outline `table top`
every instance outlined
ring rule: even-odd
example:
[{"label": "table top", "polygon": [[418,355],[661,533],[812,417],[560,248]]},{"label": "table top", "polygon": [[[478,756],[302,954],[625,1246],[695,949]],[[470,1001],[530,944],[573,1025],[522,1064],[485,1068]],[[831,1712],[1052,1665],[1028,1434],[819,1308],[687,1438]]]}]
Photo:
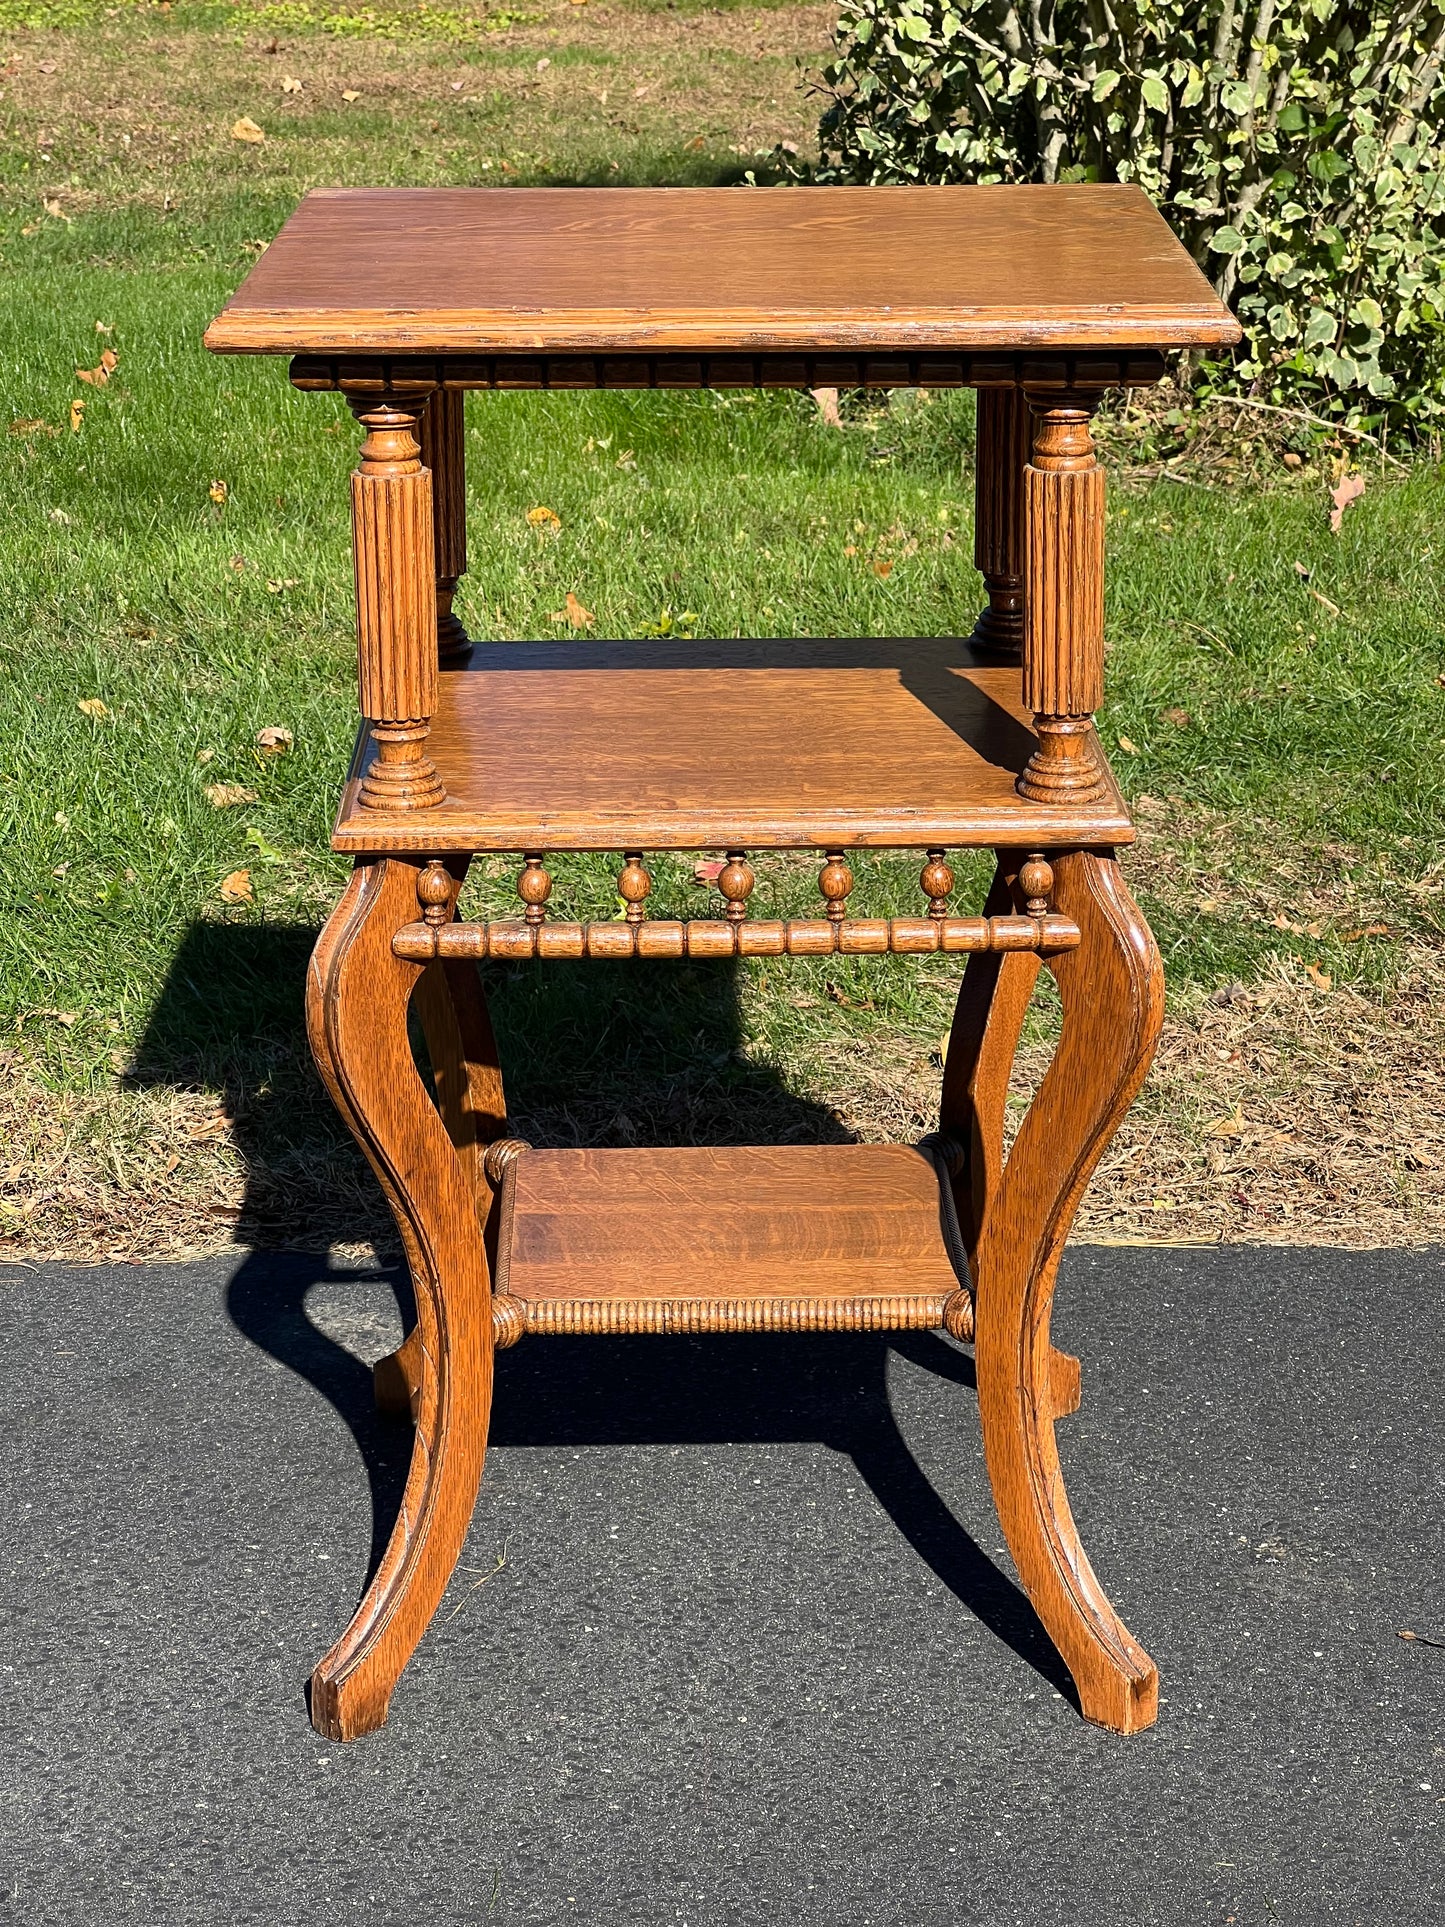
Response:
[{"label": "table top", "polygon": [[811,349],[816,350],[1202,348],[1236,341],[1239,327],[1143,192],[1126,184],[1025,186],[636,189],[325,189],[308,194],[208,331],[205,344],[216,352],[393,354]]}]

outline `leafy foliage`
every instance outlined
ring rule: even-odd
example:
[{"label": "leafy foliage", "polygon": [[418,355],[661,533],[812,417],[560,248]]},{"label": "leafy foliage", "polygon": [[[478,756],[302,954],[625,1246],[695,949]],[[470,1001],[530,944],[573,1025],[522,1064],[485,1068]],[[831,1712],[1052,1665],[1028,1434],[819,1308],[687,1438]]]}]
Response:
[{"label": "leafy foliage", "polygon": [[1386,414],[1445,416],[1445,13],[1440,0],[1121,0],[843,0],[820,134],[823,179],[871,181],[1135,181],[1156,200],[1247,331],[1236,369],[1257,395],[1370,422]]}]

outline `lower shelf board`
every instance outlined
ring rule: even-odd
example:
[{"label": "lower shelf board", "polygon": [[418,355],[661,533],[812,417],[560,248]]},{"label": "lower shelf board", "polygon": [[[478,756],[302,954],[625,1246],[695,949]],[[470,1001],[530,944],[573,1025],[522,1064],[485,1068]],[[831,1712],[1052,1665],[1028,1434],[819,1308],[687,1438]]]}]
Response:
[{"label": "lower shelf board", "polygon": [[846,1145],[524,1151],[506,1171],[501,1192],[497,1247],[496,1305],[499,1342],[512,1342],[523,1334],[925,1329],[939,1326],[959,1285],[944,1244],[938,1179],[930,1159],[910,1147]]}]

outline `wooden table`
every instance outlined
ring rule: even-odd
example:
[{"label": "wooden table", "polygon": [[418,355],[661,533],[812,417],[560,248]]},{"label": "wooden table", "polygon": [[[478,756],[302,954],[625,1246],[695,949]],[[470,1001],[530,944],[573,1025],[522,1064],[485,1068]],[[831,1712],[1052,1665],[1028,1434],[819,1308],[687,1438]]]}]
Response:
[{"label": "wooden table", "polygon": [[[1170,350],[1232,343],[1237,327],[1141,192],[1122,186],[775,190],[392,190],[311,193],[207,333],[212,350],[290,355],[294,385],[342,393],[366,432],[352,486],[361,730],[332,841],[357,867],[313,954],[306,992],[310,1039],[323,1078],[385,1189],[408,1253],[418,1320],[399,1351],[377,1368],[378,1399],[413,1419],[415,1446],[399,1520],[359,1610],[312,1677],[312,1721],[336,1739],[374,1729],[451,1576],[475,1501],[487,1437],[494,1350],[531,1333],[943,1329],[974,1346],[986,1460],[1004,1533],[1028,1594],[1072,1673],[1085,1716],[1126,1733],[1155,1718],[1156,1668],[1113,1611],[1080,1546],[1062,1485],[1053,1425],[1079,1403],[1079,1364],[1048,1337],[1055,1270],[1081,1192],[1146,1073],[1162,1015],[1161,961],[1114,857],[1134,831],[1092,724],[1103,692],[1104,483],[1088,425],[1104,391],[1158,381]],[[979,390],[976,549],[986,600],[967,640],[471,644],[452,604],[466,562],[463,402],[467,389],[971,386]],[[508,1136],[499,1060],[474,963],[482,959],[883,954],[968,956],[947,1054],[939,1131],[921,1145],[586,1150],[532,1148]],[[1003,1121],[1009,1070],[1039,967],[1053,973],[1064,1010],[1059,1045],[1006,1159]],[[626,918],[586,925],[549,916],[548,852],[615,851]],[[649,914],[648,850],[719,851],[719,914],[689,921]],[[782,922],[750,915],[751,851],[816,849],[821,914]],[[921,851],[919,915],[884,919],[854,910],[848,852],[863,846]],[[455,900],[473,855],[518,854],[519,917],[461,922]],[[954,905],[950,850],[995,850],[997,877],[976,914]],[[437,1093],[429,1096],[407,1041],[410,1003],[420,1011]],[[684,719],[726,717],[725,748]]]}]

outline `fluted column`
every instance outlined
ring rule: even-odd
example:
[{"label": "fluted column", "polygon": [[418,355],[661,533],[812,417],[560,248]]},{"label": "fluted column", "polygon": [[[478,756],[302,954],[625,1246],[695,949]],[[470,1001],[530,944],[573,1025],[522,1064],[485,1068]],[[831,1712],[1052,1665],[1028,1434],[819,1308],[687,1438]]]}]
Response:
[{"label": "fluted column", "polygon": [[427,405],[427,395],[387,393],[350,398],[350,405],[367,432],[358,469],[352,474],[352,520],[357,612],[359,695],[361,713],[371,721],[376,753],[361,784],[360,801],[368,807],[401,810],[434,806],[444,800],[445,790],[426,747],[437,698],[437,612],[432,477],[420,460],[418,428]]},{"label": "fluted column", "polygon": [[463,664],[471,652],[472,641],[452,606],[459,579],[466,571],[464,391],[439,388],[433,395],[420,423],[421,462],[432,473],[437,613],[437,654],[442,668]]},{"label": "fluted column", "polygon": [[973,644],[1004,660],[1018,662],[1022,653],[1024,614],[1024,473],[1030,450],[1030,410],[1021,389],[980,389],[977,399],[975,504],[975,565],[983,577],[988,600],[973,629]]},{"label": "fluted column", "polygon": [[1103,792],[1104,782],[1094,747],[1092,720],[1103,693],[1103,596],[1105,473],[1096,462],[1089,423],[1097,399],[1077,392],[1029,392],[1033,428],[1031,460],[1024,472],[1025,508],[1023,702],[1033,713],[1039,744],[1016,785],[1022,795],[1039,802],[1066,804],[1091,801]]}]

